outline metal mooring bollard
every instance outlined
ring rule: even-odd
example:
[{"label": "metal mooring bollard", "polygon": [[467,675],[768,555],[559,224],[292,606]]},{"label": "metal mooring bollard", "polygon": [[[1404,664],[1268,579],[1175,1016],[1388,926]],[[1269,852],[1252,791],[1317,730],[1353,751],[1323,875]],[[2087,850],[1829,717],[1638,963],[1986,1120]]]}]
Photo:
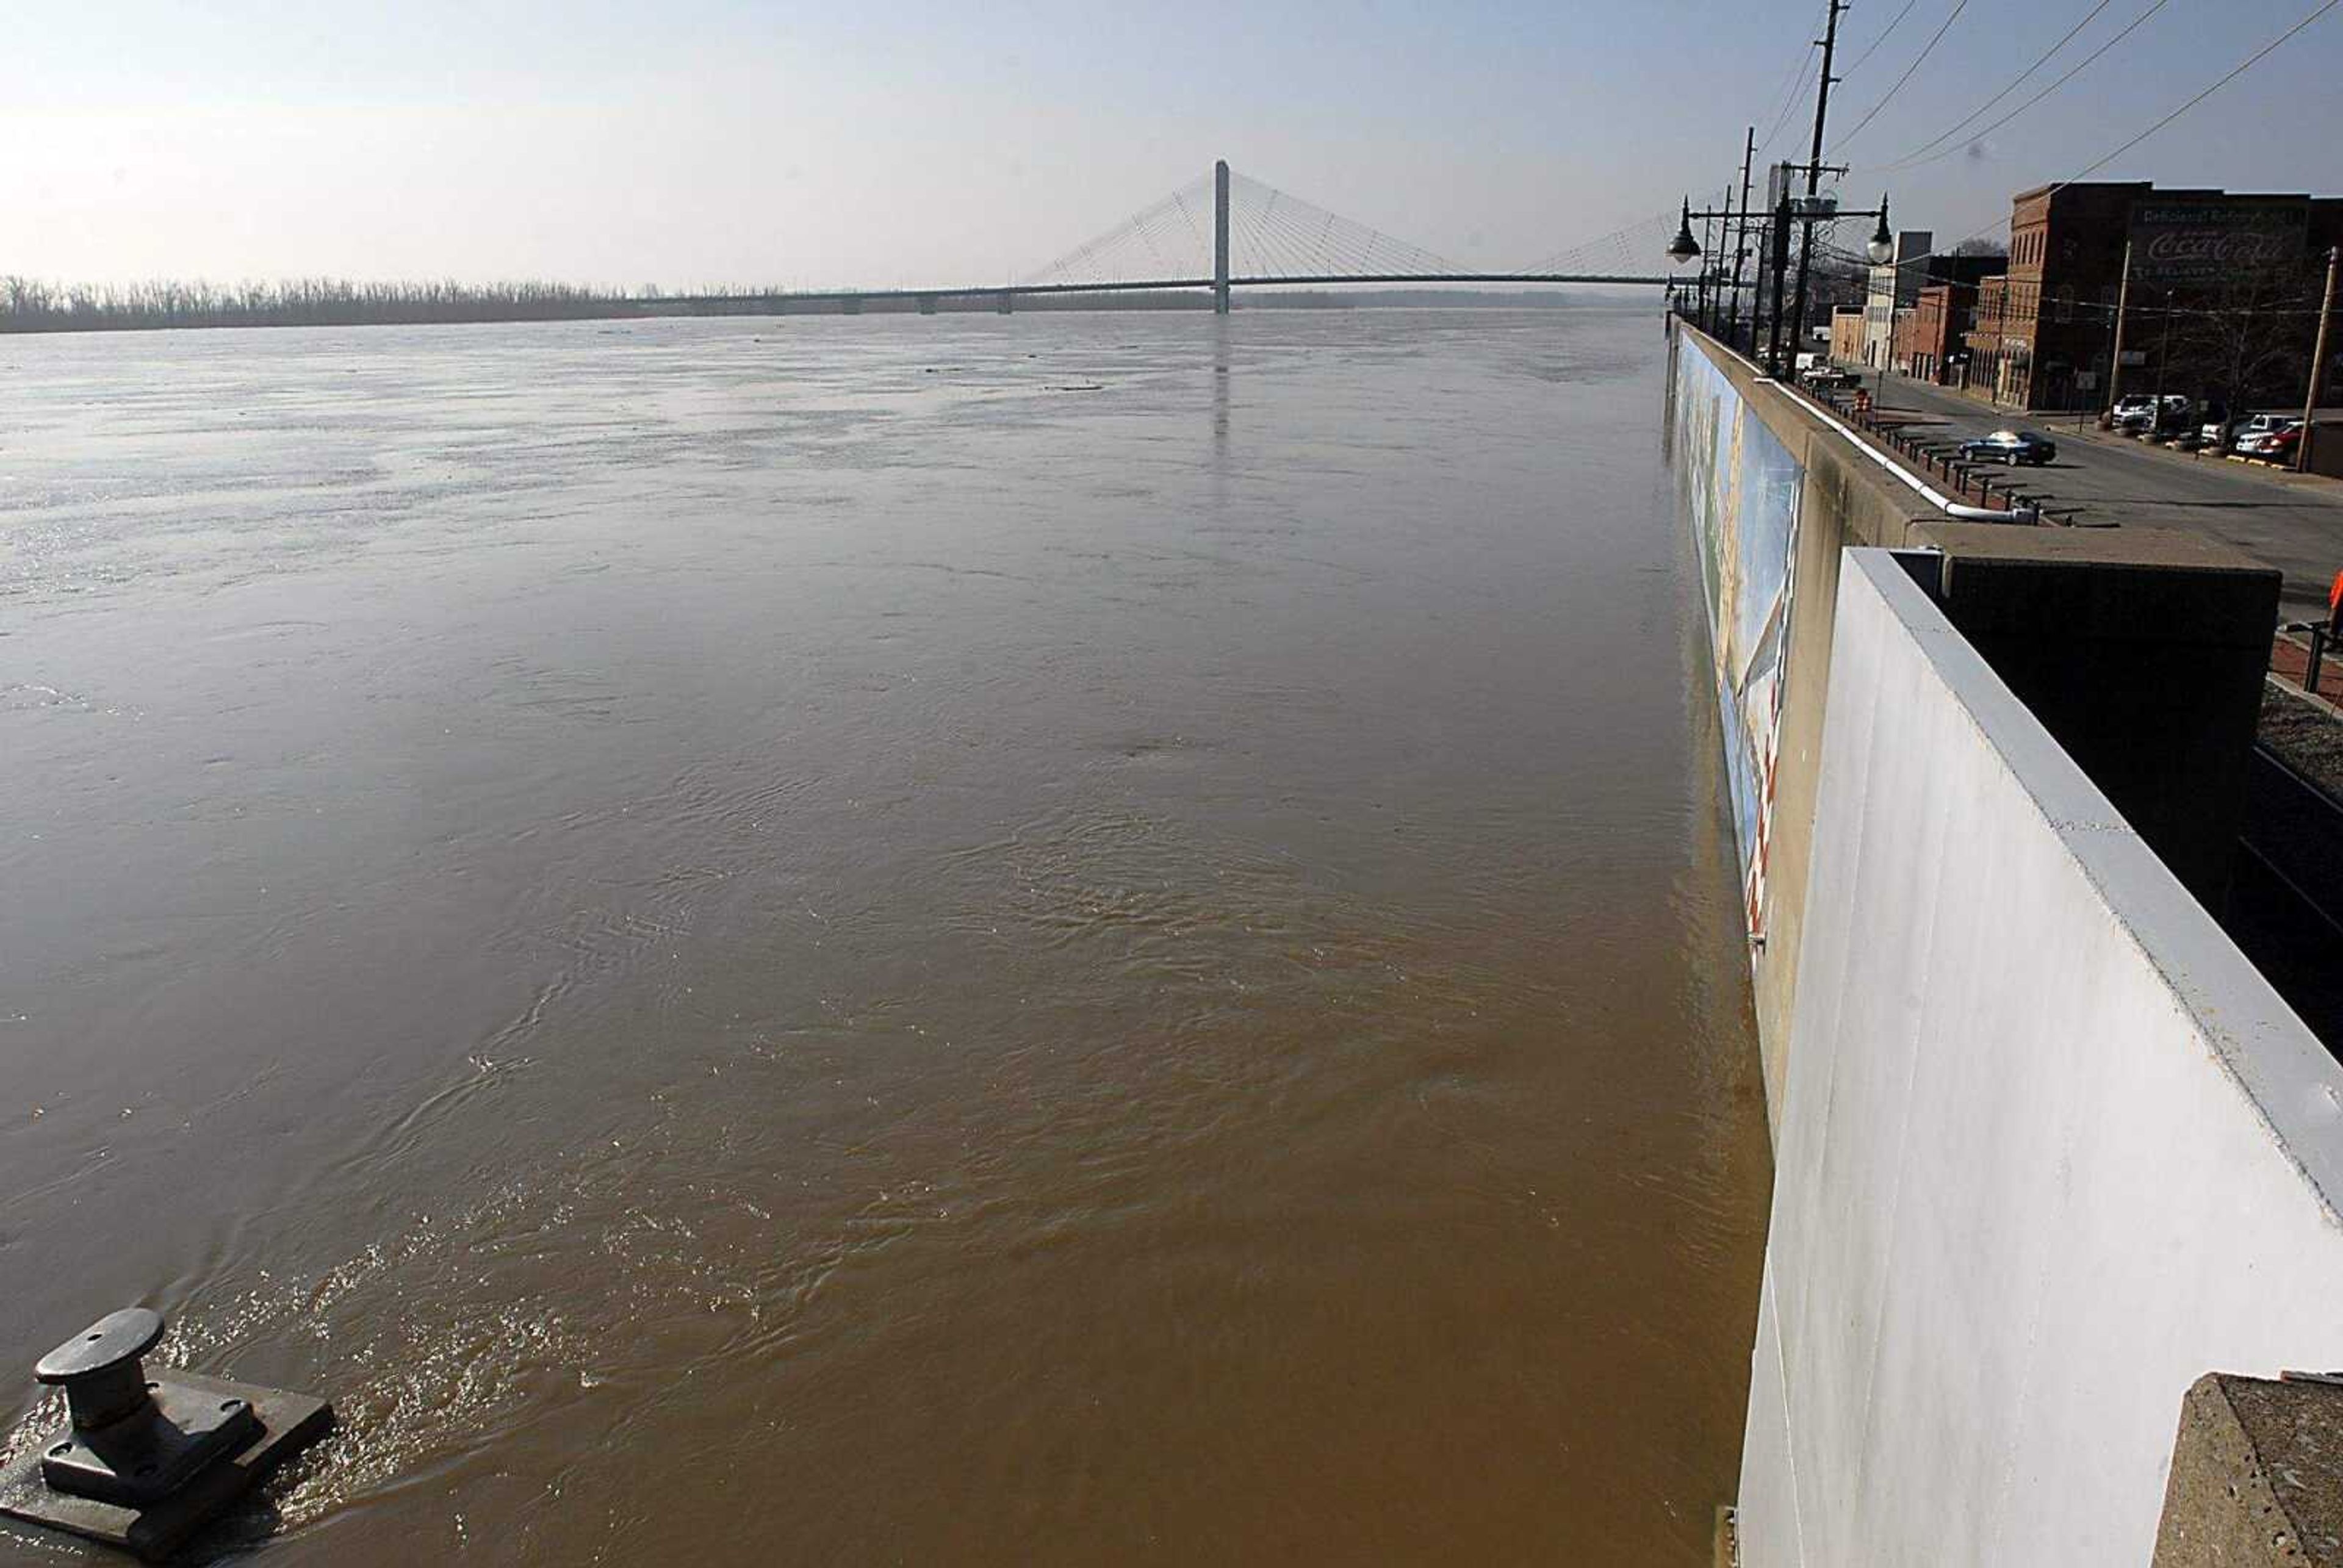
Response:
[{"label": "metal mooring bollard", "polygon": [[284,1461],[323,1436],[333,1422],[328,1402],[315,1397],[166,1370],[148,1376],[141,1362],[166,1332],[162,1315],[144,1307],[111,1312],[41,1359],[34,1372],[39,1383],[64,1387],[70,1422],[0,1470],[0,1514],[127,1549],[150,1563],[164,1559]]}]

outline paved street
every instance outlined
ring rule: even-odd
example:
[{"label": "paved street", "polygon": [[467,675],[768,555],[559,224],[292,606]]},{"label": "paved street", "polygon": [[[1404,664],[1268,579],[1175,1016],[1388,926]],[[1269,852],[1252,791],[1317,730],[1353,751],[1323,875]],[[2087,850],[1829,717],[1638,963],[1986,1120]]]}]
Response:
[{"label": "paved street", "polygon": [[[2328,587],[2343,566],[2343,482],[2298,480],[2213,457],[2195,458],[2076,427],[2076,417],[1998,410],[1960,394],[1890,375],[1878,398],[1884,410],[1905,410],[1941,420],[1947,437],[1965,437],[2010,427],[2037,430],[2058,443],[2059,459],[2046,468],[2026,470],[2027,489],[2054,495],[2058,503],[2085,508],[2081,521],[2192,528],[2230,543],[2284,572],[2283,614],[2289,619],[2325,615]],[[1865,373],[1865,386],[1877,387],[1876,373]]]}]

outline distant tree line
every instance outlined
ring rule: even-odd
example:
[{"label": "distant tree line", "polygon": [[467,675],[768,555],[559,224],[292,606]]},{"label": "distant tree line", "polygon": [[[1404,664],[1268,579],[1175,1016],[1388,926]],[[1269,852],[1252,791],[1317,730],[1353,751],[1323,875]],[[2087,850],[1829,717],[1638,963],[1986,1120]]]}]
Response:
[{"label": "distant tree line", "polygon": [[[548,282],[367,282],[322,277],[226,285],[198,280],[74,286],[0,274],[0,334],[150,329],[545,321],[673,316],[836,313],[839,302],[777,287],[709,286],[675,297],[650,284],[631,291]],[[1240,303],[1250,308],[1342,308],[1363,306],[1520,307],[1564,303],[1564,298],[1527,292],[1324,290],[1256,290]],[[1200,290],[1027,296],[1015,301],[1016,311],[1192,310],[1210,308],[1210,296]],[[935,302],[938,309],[953,313],[990,311],[995,297],[980,293]],[[870,297],[861,307],[874,315],[919,309],[914,296]]]},{"label": "distant tree line", "polygon": [[[0,276],[0,333],[176,327],[266,327],[579,319],[644,314],[661,297],[655,287],[632,293],[538,281],[473,285],[455,282],[368,282],[320,277],[234,285],[170,280],[98,285],[62,285],[15,276]],[[754,297],[755,291],[710,289],[718,297]]]}]

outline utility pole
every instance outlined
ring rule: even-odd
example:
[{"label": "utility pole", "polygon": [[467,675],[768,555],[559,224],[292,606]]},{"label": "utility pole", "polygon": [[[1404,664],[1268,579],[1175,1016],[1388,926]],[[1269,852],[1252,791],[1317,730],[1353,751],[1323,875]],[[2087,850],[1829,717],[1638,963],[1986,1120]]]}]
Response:
[{"label": "utility pole", "polygon": [[1729,185],[1725,193],[1725,208],[1722,215],[1712,215],[1706,221],[1709,248],[1704,257],[1709,272],[1709,319],[1704,328],[1713,335],[1716,333],[1721,311],[1724,277],[1718,234],[1729,227],[1730,199],[1731,194]]},{"label": "utility pole", "polygon": [[2155,387],[2156,407],[2154,416],[2157,423],[2154,428],[2160,429],[2163,422],[2165,387],[2174,312],[2175,290],[2167,288],[2164,293],[2165,317],[2157,367]]},{"label": "utility pole", "polygon": [[2125,248],[2114,327],[2114,337],[2107,392],[2107,408],[2102,419],[2102,428],[2111,427],[2113,410],[2119,396],[2123,364],[2124,340],[2132,260],[2132,246],[2128,238]]},{"label": "utility pole", "polygon": [[[1740,189],[1740,216],[1735,239],[1735,252],[1729,296],[1726,340],[1729,346],[1737,347],[1738,308],[1743,263],[1747,254],[1748,222],[1752,164],[1754,160],[1755,136],[1753,125],[1748,129]],[[1751,348],[1755,347],[1753,332]]]},{"label": "utility pole", "polygon": [[1724,194],[1724,208],[1704,214],[1704,273],[1709,286],[1709,311],[1705,329],[1714,336],[1719,334],[1722,322],[1725,276],[1722,254],[1716,236],[1719,226],[1723,226],[1729,240],[1731,192],[1729,185]]},{"label": "utility pole", "polygon": [[1695,281],[1695,321],[1704,332],[1711,330],[1709,319],[1710,284],[1714,269],[1713,263],[1715,246],[1712,218],[1704,212],[1703,216],[1701,267]]},{"label": "utility pole", "polygon": [[[1720,248],[1710,248],[1710,263],[1715,269],[1715,276],[1708,280],[1708,330],[1713,334],[1725,324],[1725,252]],[[1732,243],[1734,233],[1734,187],[1729,182],[1725,187],[1725,211],[1720,211],[1715,221],[1717,247]]]},{"label": "utility pole", "polygon": [[[1835,79],[1832,75],[1837,22],[1848,6],[1847,0],[1830,0],[1825,39],[1819,41],[1823,50],[1810,159],[1806,167],[1806,196],[1810,202],[1817,195],[1821,175],[1828,95]],[[1812,242],[1812,222],[1801,224],[1798,267],[1795,297],[1795,337],[1802,342],[1805,336]]]},{"label": "utility pole", "polygon": [[1785,276],[1787,270],[1792,201],[1788,177],[1789,165],[1778,166],[1780,188],[1775,204],[1768,248],[1772,272],[1772,295],[1766,364],[1767,374],[1779,377],[1783,372],[1781,344]]},{"label": "utility pole", "polygon": [[2297,448],[2296,471],[2308,473],[2315,430],[2316,415],[2322,391],[2324,374],[2329,352],[2331,322],[2338,289],[2338,259],[2343,259],[2343,246],[2330,246],[2318,326],[2307,392],[2303,430]]}]

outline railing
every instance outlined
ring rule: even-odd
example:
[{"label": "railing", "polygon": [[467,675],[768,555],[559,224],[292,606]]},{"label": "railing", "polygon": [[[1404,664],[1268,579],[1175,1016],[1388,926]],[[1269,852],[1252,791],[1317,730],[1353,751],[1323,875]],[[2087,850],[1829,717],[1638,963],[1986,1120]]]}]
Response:
[{"label": "railing", "polygon": [[2280,628],[2283,641],[2286,634],[2308,634],[2305,668],[2301,680],[2301,689],[2318,696],[2325,657],[2328,649],[2329,628],[2328,623],[2315,621],[2297,621],[2283,624]]},{"label": "railing", "polygon": [[2033,520],[2069,527],[2081,508],[2055,505],[2056,497],[2021,487],[2010,476],[1989,476],[1981,464],[1960,457],[1959,442],[1916,437],[1899,421],[1883,418],[1869,395],[1809,387],[1792,382],[1799,395],[1832,410],[1834,415],[1889,448],[1966,503],[2013,514],[2013,522]]}]

